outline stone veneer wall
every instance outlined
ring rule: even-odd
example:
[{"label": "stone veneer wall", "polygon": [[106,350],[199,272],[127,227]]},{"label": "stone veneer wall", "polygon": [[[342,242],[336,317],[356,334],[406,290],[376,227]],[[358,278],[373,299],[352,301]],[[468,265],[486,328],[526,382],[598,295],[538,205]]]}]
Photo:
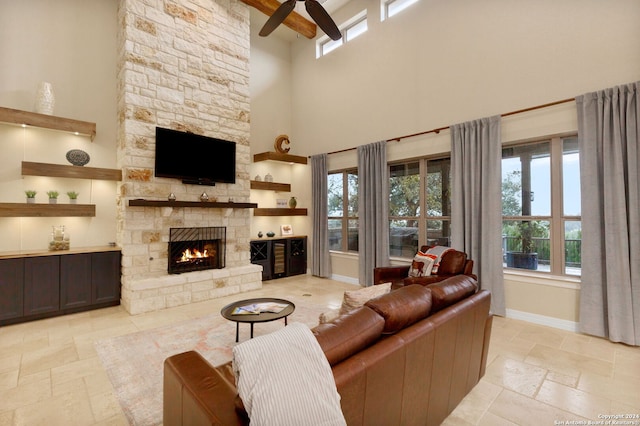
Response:
[{"label": "stone veneer wall", "polygon": [[[118,218],[117,241],[122,250],[122,304],[131,315],[209,299],[261,287],[261,267],[250,264],[249,239],[251,209],[229,209],[128,207],[128,200],[136,198],[164,200],[173,192],[179,201],[197,201],[203,191],[223,202],[232,197],[235,202],[249,202],[249,133],[249,68],[250,34],[248,6],[236,0],[120,0],[118,14],[120,26],[118,76],[118,166],[124,171],[117,198]],[[236,183],[210,186],[184,185],[177,179],[154,178],[155,126],[164,127],[232,140],[237,143]],[[227,226],[226,265],[224,269],[193,272],[177,275],[167,275],[167,252],[170,227],[189,227],[194,226]]]}]

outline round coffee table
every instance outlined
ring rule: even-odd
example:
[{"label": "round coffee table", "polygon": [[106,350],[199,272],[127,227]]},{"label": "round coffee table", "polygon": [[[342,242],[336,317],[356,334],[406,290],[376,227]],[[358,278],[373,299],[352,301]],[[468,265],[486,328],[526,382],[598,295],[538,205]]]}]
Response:
[{"label": "round coffee table", "polygon": [[[221,314],[225,319],[236,322],[236,342],[239,342],[239,323],[250,323],[251,338],[253,338],[254,323],[274,321],[279,319],[284,318],[285,326],[287,325],[287,318],[295,309],[295,305],[291,302],[287,300],[275,298],[256,298],[237,301],[225,306],[221,310]],[[278,312],[262,312],[255,314],[250,314],[246,313],[242,314],[234,313],[237,308],[247,307],[252,305],[267,304],[271,304],[269,303],[286,305],[283,309]]]}]

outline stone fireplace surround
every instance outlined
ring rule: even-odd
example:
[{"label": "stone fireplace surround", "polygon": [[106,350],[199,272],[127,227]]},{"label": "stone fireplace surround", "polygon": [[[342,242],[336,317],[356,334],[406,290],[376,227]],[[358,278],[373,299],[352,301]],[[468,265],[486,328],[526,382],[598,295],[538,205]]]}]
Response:
[{"label": "stone fireplace surround", "polygon": [[[129,199],[166,200],[169,193],[174,193],[179,201],[198,201],[201,193],[206,192],[212,198],[225,202],[231,198],[238,203],[249,201],[250,130],[249,121],[249,9],[238,0],[119,0],[118,121],[117,161],[124,177],[118,187],[117,204],[118,214],[117,241],[122,250],[122,304],[130,314],[153,311],[261,288],[261,267],[250,263],[249,238],[251,210],[239,208],[161,207],[129,206]],[[154,178],[155,126],[170,128],[236,141],[236,183],[211,186],[184,185],[177,179]],[[167,269],[169,229],[177,227],[226,227],[226,268],[169,275]]]}]

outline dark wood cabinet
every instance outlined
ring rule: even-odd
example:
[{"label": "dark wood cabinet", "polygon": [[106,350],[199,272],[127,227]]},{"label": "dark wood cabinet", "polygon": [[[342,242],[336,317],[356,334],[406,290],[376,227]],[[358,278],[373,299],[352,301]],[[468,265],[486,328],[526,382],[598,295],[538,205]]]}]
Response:
[{"label": "dark wood cabinet", "polygon": [[270,253],[271,245],[269,241],[252,241],[250,245],[250,255],[251,263],[263,266],[262,277],[262,281],[271,279],[272,272],[271,265],[271,255]]},{"label": "dark wood cabinet", "polygon": [[267,280],[306,273],[307,265],[307,236],[298,236],[294,237],[272,238],[264,240],[251,240],[251,263],[258,264],[263,266],[262,279]]},{"label": "dark wood cabinet", "polygon": [[21,317],[23,316],[23,305],[24,259],[5,259],[0,261],[0,321]]},{"label": "dark wood cabinet", "polygon": [[38,257],[26,258],[24,264],[24,286],[23,290],[24,304],[24,316],[38,315],[55,312],[60,309],[60,264],[58,256],[46,256],[44,257]]},{"label": "dark wood cabinet", "polygon": [[91,304],[91,282],[92,254],[85,253],[81,254],[68,255],[60,257],[60,289],[61,287],[60,301],[61,309],[70,309],[87,306]]},{"label": "dark wood cabinet", "polygon": [[114,303],[119,304],[120,299],[121,253],[119,252],[92,253],[91,270],[91,290],[92,294],[91,303],[96,304]]},{"label": "dark wood cabinet", "polygon": [[121,254],[119,250],[59,254],[49,254],[41,256],[31,256],[0,259],[0,325],[22,322],[120,304],[120,274]]},{"label": "dark wood cabinet", "polygon": [[288,275],[292,275],[305,274],[307,267],[307,238],[292,238],[287,240],[288,265],[287,269],[288,271]]}]

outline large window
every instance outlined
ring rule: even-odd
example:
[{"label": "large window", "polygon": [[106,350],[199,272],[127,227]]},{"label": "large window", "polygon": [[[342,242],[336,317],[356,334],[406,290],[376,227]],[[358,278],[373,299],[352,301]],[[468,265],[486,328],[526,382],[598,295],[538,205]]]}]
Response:
[{"label": "large window", "polygon": [[502,230],[504,265],[509,268],[524,269],[560,274],[579,275],[581,266],[580,251],[581,238],[579,160],[576,137],[560,138],[520,145],[505,147],[502,154],[502,203],[503,225]]},{"label": "large window", "polygon": [[390,256],[413,257],[421,244],[450,246],[450,158],[416,160],[409,162],[390,165],[390,200],[389,209],[390,231]]},{"label": "large window", "polygon": [[346,252],[351,251],[358,252],[358,201],[357,197],[358,185],[358,180],[357,171],[353,170],[348,171],[330,173],[328,176],[328,214],[329,250],[343,251]]}]

